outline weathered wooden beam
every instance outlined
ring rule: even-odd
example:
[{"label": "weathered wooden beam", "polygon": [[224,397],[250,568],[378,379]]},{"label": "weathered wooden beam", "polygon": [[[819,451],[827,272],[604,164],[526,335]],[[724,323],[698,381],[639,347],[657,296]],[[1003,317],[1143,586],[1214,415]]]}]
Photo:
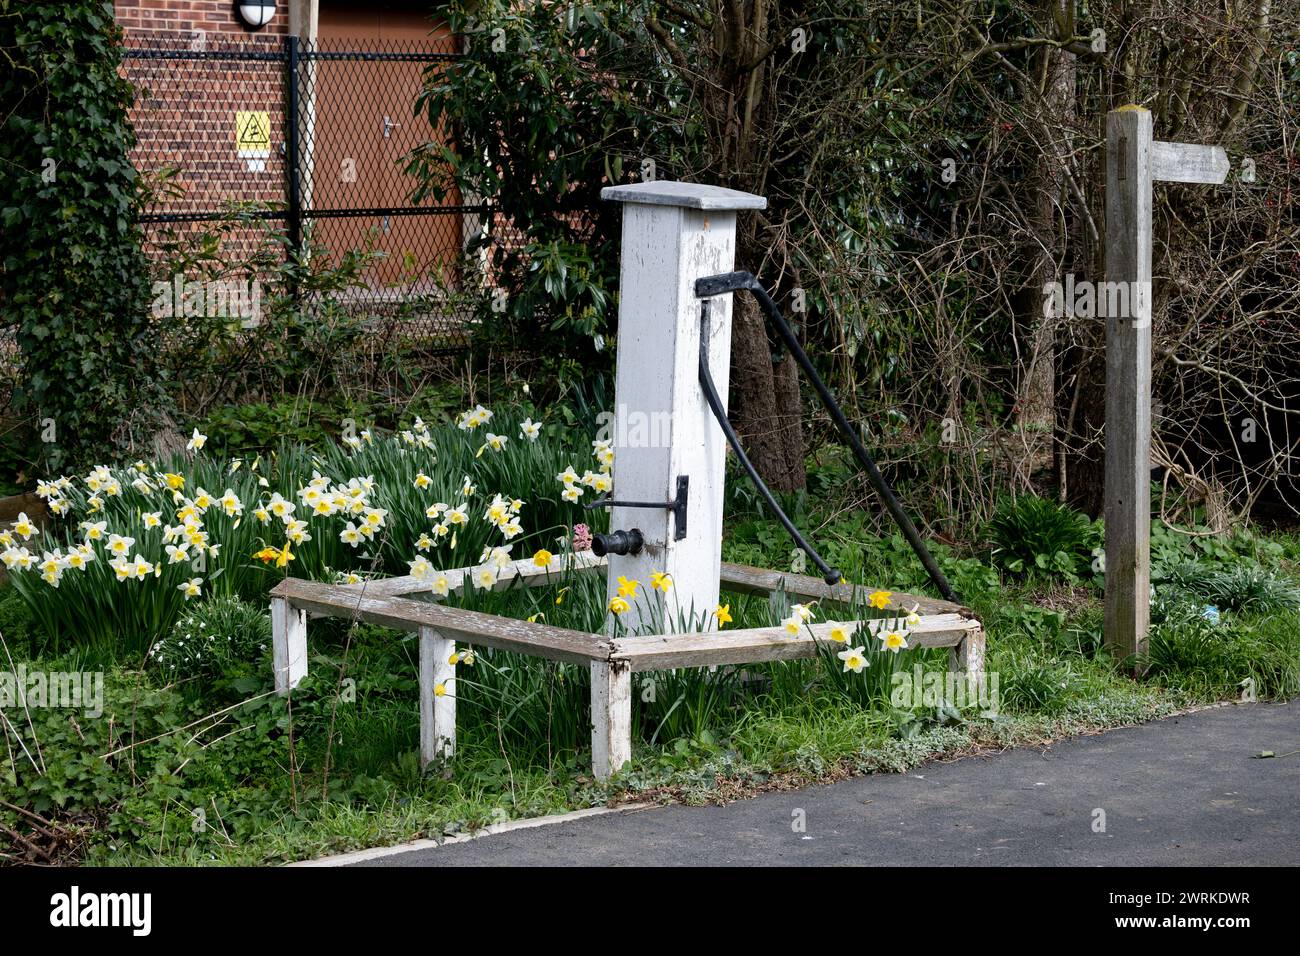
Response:
[{"label": "weathered wooden beam", "polygon": [[[811,625],[811,635],[806,629],[793,637],[780,627],[759,628],[691,634],[638,636],[617,639],[613,642],[612,659],[626,661],[634,672],[662,670],[679,667],[695,667],[780,661],[809,658],[817,656],[819,641],[826,644],[833,624],[825,622]],[[972,635],[983,633],[979,622],[956,613],[924,616],[908,637],[909,645],[915,647],[956,647]],[[853,638],[855,646],[863,646],[877,639],[864,624]]]},{"label": "weathered wooden beam", "polygon": [[1117,299],[1128,307],[1107,315],[1105,441],[1105,642],[1119,658],[1146,653],[1149,619],[1150,556],[1149,551],[1150,515],[1152,204],[1152,116],[1147,110],[1135,106],[1109,112],[1107,125],[1106,250],[1106,280],[1110,288],[1128,291]]},{"label": "weathered wooden beam", "polygon": [[1151,167],[1152,177],[1154,181],[1208,184],[1223,184],[1231,167],[1226,152],[1222,147],[1159,141],[1151,143]]},{"label": "weathered wooden beam", "polygon": [[399,597],[375,597],[347,590],[341,586],[287,577],[272,590],[273,597],[283,598],[296,608],[411,631],[424,627],[434,628],[445,638],[467,644],[517,652],[552,660],[585,663],[594,660],[608,660],[610,647],[603,638],[587,633]]},{"label": "weathered wooden beam", "polygon": [[[851,605],[855,595],[861,603],[877,588],[843,583],[832,586],[819,578],[728,563],[722,563],[721,568],[721,580],[725,589],[743,593],[766,594],[781,590],[794,597],[841,602]],[[919,614],[935,614],[956,613],[970,616],[972,612],[958,604],[925,596],[891,591],[890,608],[896,610],[917,608]]]},{"label": "weathered wooden beam", "polygon": [[627,662],[618,660],[607,662],[592,662],[591,667],[592,770],[599,781],[607,780],[621,769],[631,758],[631,671]]},{"label": "weathered wooden beam", "polygon": [[[502,569],[494,586],[493,591],[502,591],[512,587],[543,587],[558,581],[562,575],[606,567],[606,559],[597,557],[589,551],[556,556],[550,566],[540,567],[529,557],[519,559]],[[428,592],[431,585],[430,579],[405,575],[396,577],[365,580],[356,584],[337,585],[347,590],[375,597],[400,596]],[[444,571],[454,594],[463,591],[465,577],[474,571],[474,566]]]},{"label": "weathered wooden beam", "polygon": [[294,606],[284,597],[278,596],[273,592],[270,604],[272,632],[273,667],[275,688],[278,693],[284,694],[299,684],[307,672],[306,614],[301,608]]},{"label": "weathered wooden beam", "polygon": [[438,758],[449,760],[454,756],[456,731],[455,665],[450,662],[456,651],[456,644],[432,627],[422,626],[419,630],[419,690],[420,756],[422,768]]}]

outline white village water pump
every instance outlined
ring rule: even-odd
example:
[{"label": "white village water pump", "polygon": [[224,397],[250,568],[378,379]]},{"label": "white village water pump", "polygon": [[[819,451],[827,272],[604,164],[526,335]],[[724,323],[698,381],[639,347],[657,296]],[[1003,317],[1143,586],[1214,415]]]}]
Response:
[{"label": "white village water pump", "polygon": [[647,581],[653,572],[671,575],[678,613],[658,622],[644,619],[649,610],[637,602],[629,612],[630,631],[713,628],[712,613],[718,602],[726,444],[730,444],[744,470],[797,545],[807,553],[829,586],[841,582],[840,572],[827,564],[787,518],[749,460],[727,419],[726,402],[730,356],[732,291],[753,293],[783,343],[801,368],[944,598],[955,602],[952,589],[771,298],[750,273],[734,271],[736,211],[766,208],[766,198],[721,187],[667,181],[605,187],[602,198],[626,203],[623,226],[618,349],[615,391],[614,496],[593,506],[611,507],[611,534],[595,536],[595,553],[609,556],[608,597],[617,595],[621,578]]},{"label": "white village water pump", "polygon": [[[718,630],[715,612],[723,583],[731,591],[852,605],[870,590],[843,581],[794,527],[752,466],[725,415],[730,360],[732,292],[752,293],[773,329],[820,399],[945,599],[894,593],[892,607],[921,614],[908,637],[913,647],[950,648],[949,669],[983,687],[985,639],[981,623],[958,603],[927,549],[771,298],[750,273],[734,271],[737,212],[766,208],[765,198],[731,189],[678,182],[654,182],[605,188],[603,198],[624,203],[612,494],[588,507],[609,507],[613,531],[593,537],[593,549],[556,558],[565,573],[606,573],[608,597],[617,596],[621,577],[648,585],[656,572],[671,577],[668,601],[631,600],[621,619],[626,626],[596,634],[474,611],[430,599],[430,577],[413,575],[341,584],[286,578],[270,592],[276,691],[288,695],[308,674],[308,616],[339,617],[417,632],[421,766],[454,758],[458,683],[454,661],[462,645],[512,652],[588,667],[591,679],[592,770],[602,781],[620,770],[632,756],[633,675],[690,667],[716,667],[817,657],[835,624],[820,620],[794,636],[777,626]],[[822,573],[820,578],[720,562],[727,444],[776,517]],[[551,586],[560,570],[525,557],[502,569],[493,588]],[[476,568],[447,569],[448,593],[462,593]]]},{"label": "white village water pump", "polygon": [[[617,595],[619,576],[649,583],[653,571],[671,575],[675,605],[690,630],[708,623],[719,598],[726,440],[714,422],[698,379],[702,337],[701,304],[694,287],[698,278],[731,271],[735,261],[736,211],[765,209],[764,197],[721,187],[666,181],[606,187],[601,198],[624,203],[615,394],[614,460],[610,528],[619,530],[593,541],[597,554],[608,553],[608,597]],[[725,401],[729,376],[732,302],[725,296],[711,311],[706,344],[708,368]],[[651,625],[648,602],[634,602],[626,623],[632,632]],[[664,630],[680,628],[674,614],[665,613]]]}]

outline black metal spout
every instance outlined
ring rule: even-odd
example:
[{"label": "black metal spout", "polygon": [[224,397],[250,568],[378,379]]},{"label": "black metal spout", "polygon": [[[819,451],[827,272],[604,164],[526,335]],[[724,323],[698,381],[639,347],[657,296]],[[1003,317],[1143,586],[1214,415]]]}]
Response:
[{"label": "black metal spout", "polygon": [[619,530],[613,531],[608,534],[597,533],[592,536],[592,551],[598,557],[603,557],[608,554],[621,555],[636,555],[642,551],[644,544],[642,533],[639,529],[632,529],[628,531]]}]

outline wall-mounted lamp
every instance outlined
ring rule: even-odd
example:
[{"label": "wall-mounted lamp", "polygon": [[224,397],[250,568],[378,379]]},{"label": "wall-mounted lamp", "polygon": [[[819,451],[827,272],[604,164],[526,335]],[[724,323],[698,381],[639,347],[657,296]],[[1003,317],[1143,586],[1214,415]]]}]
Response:
[{"label": "wall-mounted lamp", "polygon": [[239,15],[250,30],[259,30],[272,20],[275,14],[276,8],[275,0],[238,0],[237,7]]}]

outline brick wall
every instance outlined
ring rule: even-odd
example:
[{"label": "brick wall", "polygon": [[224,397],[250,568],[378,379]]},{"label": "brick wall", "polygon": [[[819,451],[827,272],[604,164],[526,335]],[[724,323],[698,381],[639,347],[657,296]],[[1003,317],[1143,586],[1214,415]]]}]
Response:
[{"label": "brick wall", "polygon": [[289,19],[286,2],[278,2],[276,15],[269,25],[256,32],[250,32],[243,25],[233,3],[226,0],[115,0],[116,19],[126,32],[128,45],[133,39],[154,35],[190,38],[196,29],[223,40],[243,40],[287,35]]},{"label": "brick wall", "polygon": [[[279,148],[284,141],[284,66],[279,62],[149,58],[127,55],[124,64],[127,76],[137,88],[137,101],[130,115],[138,141],[131,160],[147,179],[168,168],[174,170],[147,211],[153,213],[194,213],[228,208],[231,202],[281,203],[285,195],[285,164]],[[282,2],[273,21],[257,32],[245,29],[232,3],[225,0],[115,0],[116,17],[124,31],[127,50],[278,52],[288,31],[288,15]],[[144,226],[148,250],[160,273],[170,272],[166,262],[193,251],[198,234],[218,228],[215,223],[149,223]],[[254,169],[235,152],[234,127],[236,110],[266,111],[271,123],[271,154]],[[260,225],[221,226],[220,256],[229,261],[243,261],[275,250]]]}]

